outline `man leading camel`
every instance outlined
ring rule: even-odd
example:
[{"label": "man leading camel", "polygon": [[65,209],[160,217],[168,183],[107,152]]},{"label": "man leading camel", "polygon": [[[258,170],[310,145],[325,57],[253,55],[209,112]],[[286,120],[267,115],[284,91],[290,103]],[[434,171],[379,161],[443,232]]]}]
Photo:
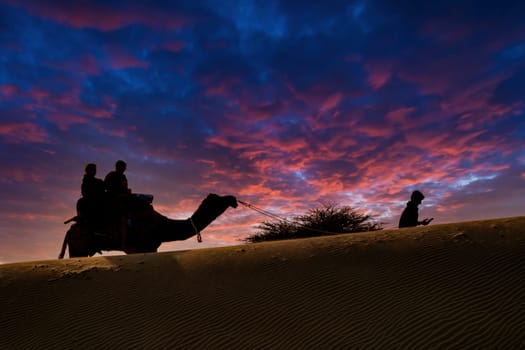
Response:
[{"label": "man leading camel", "polygon": [[425,198],[422,192],[416,190],[412,192],[411,196],[411,200],[407,203],[406,207],[403,211],[399,223],[399,228],[410,227],[414,227],[420,225],[428,225],[434,218],[427,218],[421,221],[418,221],[418,206],[422,201]]}]

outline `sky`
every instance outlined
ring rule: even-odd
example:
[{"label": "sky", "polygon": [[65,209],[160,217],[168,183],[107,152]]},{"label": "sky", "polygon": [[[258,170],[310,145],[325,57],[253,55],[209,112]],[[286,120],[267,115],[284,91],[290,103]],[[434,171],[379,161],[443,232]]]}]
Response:
[{"label": "sky", "polygon": [[[418,189],[427,196],[420,207],[420,217],[435,217],[433,224],[516,216],[525,214],[525,1],[417,1],[395,0],[322,1],[313,0],[91,1],[0,0],[0,263],[56,259],[67,227],[62,222],[74,215],[85,165],[93,161],[98,167],[97,176],[103,178],[119,158],[128,162],[127,178],[132,192],[154,194],[154,209],[173,219],[186,219],[208,193],[229,194],[278,215],[290,218],[327,204],[345,205],[376,217],[387,228],[395,227],[412,190]],[[255,225],[271,219],[241,205],[226,212],[203,232],[202,245],[193,240],[162,244],[160,251],[242,244],[241,239],[256,232]]]}]

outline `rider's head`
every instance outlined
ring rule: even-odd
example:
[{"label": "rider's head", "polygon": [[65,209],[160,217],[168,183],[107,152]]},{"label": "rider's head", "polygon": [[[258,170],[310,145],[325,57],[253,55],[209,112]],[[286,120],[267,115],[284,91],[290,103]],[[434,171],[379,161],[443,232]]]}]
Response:
[{"label": "rider's head", "polygon": [[85,166],[85,174],[91,176],[95,176],[96,174],[96,164],[94,163],[90,163]]},{"label": "rider's head", "polygon": [[421,203],[422,201],[425,197],[422,192],[416,190],[412,192],[411,196],[411,200],[412,202]]},{"label": "rider's head", "polygon": [[127,167],[127,163],[122,160],[118,160],[115,164],[115,167],[116,171],[120,173],[124,173]]}]

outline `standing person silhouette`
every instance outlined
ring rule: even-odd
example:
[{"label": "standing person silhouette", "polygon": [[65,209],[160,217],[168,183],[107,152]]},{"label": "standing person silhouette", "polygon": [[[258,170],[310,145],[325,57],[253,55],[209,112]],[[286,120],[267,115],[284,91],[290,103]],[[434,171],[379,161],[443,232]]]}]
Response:
[{"label": "standing person silhouette", "polygon": [[427,218],[421,221],[418,221],[418,206],[422,201],[425,198],[422,192],[417,190],[412,192],[411,199],[407,204],[401,215],[399,222],[399,228],[411,227],[415,227],[419,225],[428,225],[434,218]]}]

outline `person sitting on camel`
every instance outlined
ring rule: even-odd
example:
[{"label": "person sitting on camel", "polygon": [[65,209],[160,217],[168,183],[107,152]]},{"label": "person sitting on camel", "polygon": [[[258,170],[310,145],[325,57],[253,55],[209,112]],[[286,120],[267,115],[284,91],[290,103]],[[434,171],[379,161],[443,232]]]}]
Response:
[{"label": "person sitting on camel", "polygon": [[126,244],[127,228],[131,224],[130,212],[130,208],[134,199],[128,186],[128,182],[125,173],[127,166],[126,162],[122,160],[118,160],[115,164],[115,169],[107,174],[104,180],[105,187],[107,192],[107,201],[105,209],[107,219],[110,226],[114,226],[112,230],[110,230],[112,238],[117,241],[120,241],[123,246]]},{"label": "person sitting on camel", "polygon": [[92,198],[97,199],[101,199],[105,192],[105,186],[103,180],[95,177],[97,171],[97,167],[95,163],[90,163],[85,166],[85,174],[84,174],[81,186],[81,191],[82,197],[91,199]]},{"label": "person sitting on camel", "polygon": [[85,221],[91,226],[95,226],[100,220],[101,214],[101,205],[104,199],[105,191],[105,187],[104,182],[100,179],[95,177],[97,170],[96,164],[90,163],[85,166],[85,174],[84,174],[81,186],[81,192],[82,198],[77,201],[77,212],[78,218]]},{"label": "person sitting on camel", "polygon": [[128,182],[125,174],[124,173],[127,168],[127,164],[122,160],[118,160],[115,164],[115,170],[107,174],[104,180],[104,182],[107,192],[111,195],[126,194],[130,194],[131,190],[128,187]]}]

